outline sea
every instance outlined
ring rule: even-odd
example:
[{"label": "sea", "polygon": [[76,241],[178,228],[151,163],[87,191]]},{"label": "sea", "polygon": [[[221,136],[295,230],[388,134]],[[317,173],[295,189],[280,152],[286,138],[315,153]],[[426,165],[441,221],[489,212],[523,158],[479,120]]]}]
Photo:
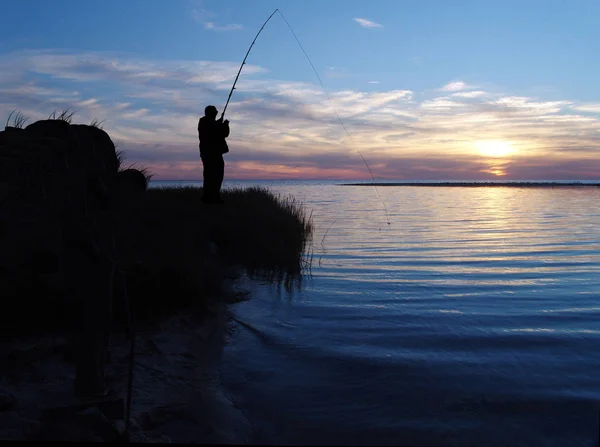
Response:
[{"label": "sea", "polygon": [[[534,187],[523,185],[467,187],[453,186],[341,186],[352,181],[265,181],[225,181],[223,188],[261,186],[303,202],[314,223],[312,269],[304,274],[300,286],[291,290],[260,280],[247,281],[251,298],[230,308],[236,319],[219,367],[221,384],[255,428],[256,443],[286,445],[507,446],[598,446],[600,411],[600,187]],[[155,182],[150,186],[201,186],[201,182]]]}]

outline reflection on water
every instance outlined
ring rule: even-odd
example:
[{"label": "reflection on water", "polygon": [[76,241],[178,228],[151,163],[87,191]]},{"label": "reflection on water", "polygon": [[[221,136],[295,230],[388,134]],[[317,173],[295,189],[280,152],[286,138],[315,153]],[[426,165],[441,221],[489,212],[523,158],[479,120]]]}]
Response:
[{"label": "reflection on water", "polygon": [[251,281],[252,300],[234,306],[235,316],[253,328],[237,325],[225,355],[221,378],[258,431],[258,442],[283,444],[549,446],[591,446],[597,437],[600,406],[600,308],[597,301],[600,294],[600,189],[391,187],[378,188],[392,219],[389,227],[381,203],[372,187],[335,186],[335,182],[277,182],[262,184],[284,194],[292,194],[313,209],[315,257],[311,277],[304,278],[301,289],[288,294]]}]

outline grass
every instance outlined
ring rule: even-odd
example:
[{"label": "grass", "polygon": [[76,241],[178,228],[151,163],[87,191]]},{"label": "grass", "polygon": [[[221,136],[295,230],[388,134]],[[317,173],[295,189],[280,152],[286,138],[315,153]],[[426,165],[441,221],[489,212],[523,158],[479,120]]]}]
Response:
[{"label": "grass", "polygon": [[76,111],[72,111],[68,108],[64,110],[58,115],[56,115],[56,111],[55,111],[50,115],[48,119],[51,120],[59,120],[64,121],[70,124],[72,123],[72,119]]},{"label": "grass", "polygon": [[[251,276],[282,283],[289,288],[298,283],[304,270],[311,267],[307,250],[312,237],[312,221],[301,204],[292,197],[278,196],[263,188],[233,189],[223,191],[224,205],[206,205],[201,202],[202,189],[189,187],[149,189],[143,202],[135,210],[137,224],[136,237],[121,241],[120,250],[123,255],[120,268],[126,272],[132,304],[139,318],[150,321],[171,311],[205,303],[208,297],[220,294],[227,267],[236,264],[245,267]],[[210,254],[210,243],[218,246],[218,259]]]},{"label": "grass", "polygon": [[[298,286],[302,273],[310,266],[311,258],[307,252],[312,236],[312,222],[301,204],[293,198],[278,196],[263,188],[233,189],[222,193],[226,205],[206,205],[201,202],[202,190],[198,188],[150,188],[142,201],[125,211],[120,220],[117,243],[119,254],[118,269],[125,273],[128,294],[138,328],[156,323],[168,315],[188,309],[204,310],[211,301],[223,296],[223,285],[230,265],[242,265],[254,277],[278,282],[288,287]],[[5,339],[18,336],[64,332],[74,317],[73,309],[64,298],[60,289],[51,289],[35,278],[35,274],[26,269],[18,282],[0,284],[2,295],[14,297],[4,310],[0,321]],[[122,296],[116,287],[113,304],[116,330],[125,329],[126,319]],[[218,246],[218,257],[210,255],[210,243]]]},{"label": "grass", "polygon": [[[6,122],[6,127],[10,126],[21,129],[24,128],[26,123],[29,119],[20,112],[13,110],[9,115]],[[50,120],[57,120],[64,121],[71,124],[74,116],[76,112],[71,110],[67,108],[57,115],[57,111],[53,111],[48,118]],[[103,129],[104,120],[99,120],[95,117],[89,125],[96,128]],[[11,117],[12,119],[12,125],[11,122]]]},{"label": "grass", "polygon": [[13,117],[13,114],[17,111],[13,110],[9,115],[7,119],[6,126],[8,127],[10,124],[11,118],[13,119],[12,126],[13,127],[20,129],[22,129],[28,120],[29,119],[19,112],[17,112]]}]

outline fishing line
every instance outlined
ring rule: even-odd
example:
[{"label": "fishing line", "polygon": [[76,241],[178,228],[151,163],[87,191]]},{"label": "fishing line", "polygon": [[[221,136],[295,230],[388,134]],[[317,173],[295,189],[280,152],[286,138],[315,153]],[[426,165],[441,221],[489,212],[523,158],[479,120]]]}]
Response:
[{"label": "fishing line", "polygon": [[346,133],[365,164],[371,176],[372,182],[375,189],[376,193],[384,208],[388,225],[391,225],[387,208],[376,186],[373,173],[358,146],[342,121],[336,109],[333,105],[330,97],[319,74],[293,29],[282,13],[278,9],[276,10],[285,22],[308,61],[318,79],[321,86],[326,96],[332,107],[339,122]]},{"label": "fishing line", "polygon": [[247,58],[258,37],[266,25],[277,12],[285,22],[308,61],[316,76],[329,102],[332,107],[339,122],[366,166],[370,174],[373,186],[378,197],[383,206],[386,216],[388,226],[391,225],[387,208],[377,188],[372,170],[371,169],[355,141],[349,132],[341,119],[337,110],[333,105],[331,98],[320,76],[313,63],[290,24],[280,10],[277,8],[262,25],[251,44],[245,56],[232,86],[224,109],[221,116],[223,118],[233,92]]}]

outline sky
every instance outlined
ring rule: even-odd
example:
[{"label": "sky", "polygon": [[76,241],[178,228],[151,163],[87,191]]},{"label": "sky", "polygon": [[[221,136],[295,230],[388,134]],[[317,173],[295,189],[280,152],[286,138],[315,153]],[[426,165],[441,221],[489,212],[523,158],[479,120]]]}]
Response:
[{"label": "sky", "polygon": [[258,37],[241,74],[226,113],[231,126],[225,177],[232,179],[371,179],[361,153],[376,179],[421,180],[589,180],[600,179],[600,34],[598,1],[494,1],[314,0],[292,1],[256,0],[207,1],[195,0],[34,0],[26,2],[7,2],[2,5],[0,53],[0,120],[16,109],[33,122],[70,107],[77,123],[100,120],[119,150],[125,151],[126,163],[148,168],[157,180],[195,180],[203,178],[198,149],[197,122],[209,103],[222,110],[244,55],[263,22],[279,7],[309,56],[326,89],[322,85],[282,17],[275,14]]}]

